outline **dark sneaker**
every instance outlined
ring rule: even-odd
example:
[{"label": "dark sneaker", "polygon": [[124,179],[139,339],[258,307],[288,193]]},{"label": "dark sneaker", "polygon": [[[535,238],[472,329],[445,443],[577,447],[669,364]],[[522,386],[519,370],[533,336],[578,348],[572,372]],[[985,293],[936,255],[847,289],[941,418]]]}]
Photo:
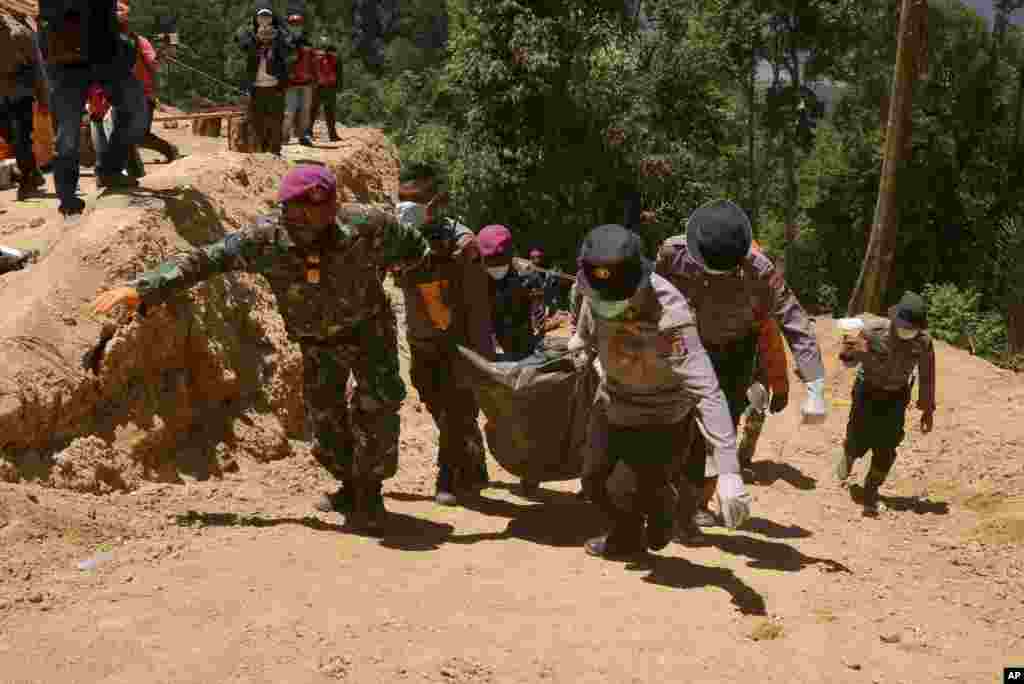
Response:
[{"label": "dark sneaker", "polygon": [[863,507],[862,516],[876,518],[879,514],[879,495],[877,487],[866,486],[863,495]]},{"label": "dark sneaker", "polygon": [[66,218],[82,215],[87,204],[80,198],[76,197],[61,203],[59,209],[60,213]]}]

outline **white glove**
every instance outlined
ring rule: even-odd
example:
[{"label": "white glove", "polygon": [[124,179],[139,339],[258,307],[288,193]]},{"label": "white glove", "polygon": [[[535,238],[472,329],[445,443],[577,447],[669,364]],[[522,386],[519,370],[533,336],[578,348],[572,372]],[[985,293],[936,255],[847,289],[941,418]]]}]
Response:
[{"label": "white glove", "polygon": [[827,410],[826,403],[824,397],[824,378],[822,377],[807,383],[807,397],[801,408],[801,412],[805,422],[810,422],[817,423],[824,422]]},{"label": "white glove", "polygon": [[749,494],[745,490],[743,481],[740,475],[735,473],[719,474],[717,483],[718,505],[726,526],[731,529],[736,529],[740,527],[749,519],[751,499]]},{"label": "white glove", "polygon": [[585,342],[577,333],[572,336],[567,344],[567,348],[569,352],[577,352],[582,350],[586,347]]}]

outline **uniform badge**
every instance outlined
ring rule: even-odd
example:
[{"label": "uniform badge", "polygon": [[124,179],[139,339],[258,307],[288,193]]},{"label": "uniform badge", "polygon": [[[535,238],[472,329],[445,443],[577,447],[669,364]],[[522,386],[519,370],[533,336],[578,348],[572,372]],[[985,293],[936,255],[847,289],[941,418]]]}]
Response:
[{"label": "uniform badge", "polygon": [[593,272],[594,277],[601,280],[606,280],[611,277],[611,273],[608,268],[601,267],[597,267]]},{"label": "uniform badge", "polygon": [[306,279],[308,283],[315,284],[320,284],[320,259],[319,255],[311,255],[306,257]]}]

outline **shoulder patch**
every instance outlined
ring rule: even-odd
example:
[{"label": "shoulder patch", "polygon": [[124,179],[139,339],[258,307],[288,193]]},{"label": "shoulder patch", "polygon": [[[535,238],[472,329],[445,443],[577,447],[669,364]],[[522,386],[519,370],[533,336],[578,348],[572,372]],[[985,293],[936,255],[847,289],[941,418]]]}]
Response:
[{"label": "shoulder patch", "polygon": [[686,356],[689,350],[686,341],[683,328],[675,328],[675,329],[659,332],[657,342],[658,350],[662,355],[678,357],[682,357]]}]

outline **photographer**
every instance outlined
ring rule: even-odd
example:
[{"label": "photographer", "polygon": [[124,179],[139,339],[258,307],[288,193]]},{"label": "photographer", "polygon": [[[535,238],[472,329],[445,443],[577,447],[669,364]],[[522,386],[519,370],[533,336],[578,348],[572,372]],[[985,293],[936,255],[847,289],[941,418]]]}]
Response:
[{"label": "photographer", "polygon": [[281,155],[285,102],[285,91],[288,80],[287,58],[291,47],[289,35],[266,1],[259,1],[256,5],[251,25],[240,28],[237,40],[247,59],[247,80],[245,86],[249,93],[247,117],[254,152],[267,152],[277,155]]}]

